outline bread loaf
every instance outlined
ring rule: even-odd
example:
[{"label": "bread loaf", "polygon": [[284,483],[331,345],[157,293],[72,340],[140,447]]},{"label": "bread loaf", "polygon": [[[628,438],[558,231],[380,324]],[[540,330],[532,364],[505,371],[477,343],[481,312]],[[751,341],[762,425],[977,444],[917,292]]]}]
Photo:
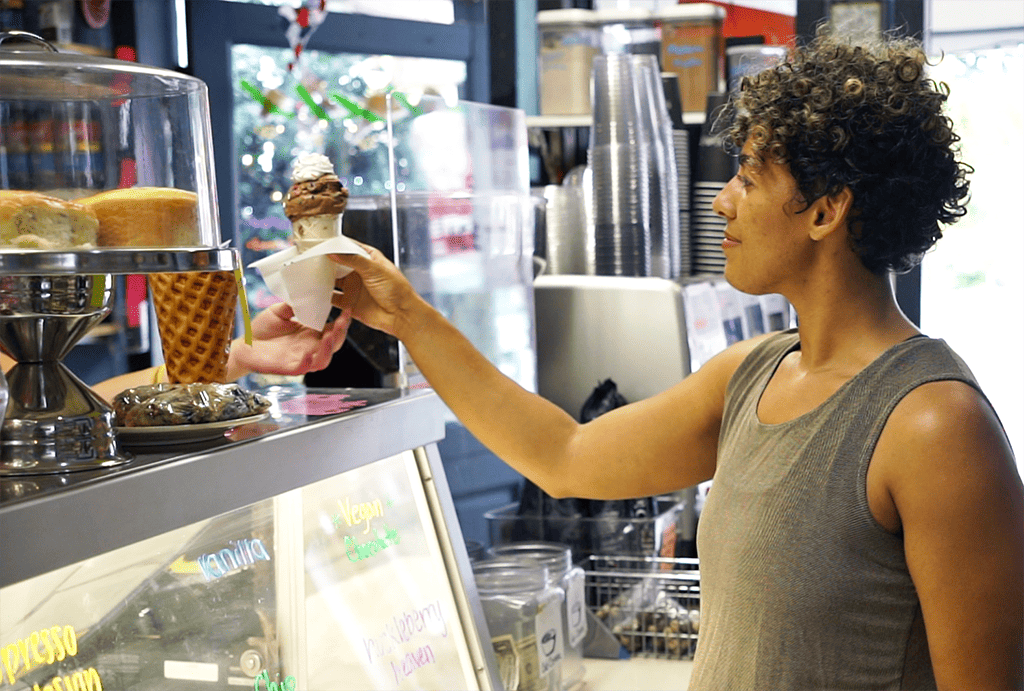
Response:
[{"label": "bread loaf", "polygon": [[94,212],[80,204],[29,191],[0,190],[0,245],[20,248],[53,250],[68,249],[89,249],[97,244],[98,221]]}]

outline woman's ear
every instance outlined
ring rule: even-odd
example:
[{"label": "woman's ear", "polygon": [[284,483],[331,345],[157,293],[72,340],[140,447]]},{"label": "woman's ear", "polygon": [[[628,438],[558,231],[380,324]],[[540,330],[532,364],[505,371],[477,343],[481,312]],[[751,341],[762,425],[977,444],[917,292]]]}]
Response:
[{"label": "woman's ear", "polygon": [[814,202],[810,209],[812,221],[810,232],[811,239],[818,241],[823,240],[838,228],[846,226],[850,215],[853,199],[852,192],[849,187],[845,187],[834,195],[825,195]]}]

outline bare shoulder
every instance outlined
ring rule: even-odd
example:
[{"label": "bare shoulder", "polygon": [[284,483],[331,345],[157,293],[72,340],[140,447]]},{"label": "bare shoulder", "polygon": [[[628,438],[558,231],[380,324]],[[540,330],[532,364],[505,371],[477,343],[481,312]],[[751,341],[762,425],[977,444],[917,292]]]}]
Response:
[{"label": "bare shoulder", "polygon": [[735,343],[720,352],[706,362],[695,372],[685,378],[679,383],[654,399],[661,399],[673,406],[684,404],[696,418],[703,418],[706,425],[713,425],[716,440],[724,409],[726,393],[730,381],[742,363],[759,345],[778,333],[774,332]]},{"label": "bare shoulder", "polygon": [[872,463],[881,463],[894,498],[933,485],[943,485],[954,479],[962,491],[997,491],[999,486],[1021,485],[1014,457],[995,411],[980,392],[965,382],[949,380],[928,383],[914,389],[896,406],[882,433]]},{"label": "bare shoulder", "polygon": [[944,457],[958,452],[984,453],[996,465],[1012,464],[1013,456],[998,418],[991,405],[977,389],[962,381],[948,380],[927,383],[914,389],[895,407],[885,431],[909,450],[931,451],[945,449]]}]

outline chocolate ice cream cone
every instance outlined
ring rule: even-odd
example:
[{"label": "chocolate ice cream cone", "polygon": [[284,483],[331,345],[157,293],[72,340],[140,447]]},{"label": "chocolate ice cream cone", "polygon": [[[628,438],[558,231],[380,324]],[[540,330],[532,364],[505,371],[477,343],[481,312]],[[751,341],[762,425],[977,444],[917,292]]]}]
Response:
[{"label": "chocolate ice cream cone", "polygon": [[238,294],[234,273],[227,271],[211,272],[161,273],[150,274],[149,278],[169,381],[173,383],[225,383],[229,349],[234,329],[234,318]]},{"label": "chocolate ice cream cone", "polygon": [[342,217],[347,205],[349,192],[341,183],[327,157],[320,154],[304,154],[297,159],[292,176],[293,183],[286,194],[284,202],[284,213],[293,224],[293,239],[300,252],[310,248],[323,241],[342,235]]}]

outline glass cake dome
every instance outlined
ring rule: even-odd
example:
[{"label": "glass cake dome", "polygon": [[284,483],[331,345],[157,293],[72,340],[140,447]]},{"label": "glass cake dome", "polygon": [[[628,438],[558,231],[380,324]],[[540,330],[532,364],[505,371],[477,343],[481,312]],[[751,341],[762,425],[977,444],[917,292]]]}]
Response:
[{"label": "glass cake dome", "polygon": [[[58,52],[43,39],[23,31],[0,32],[0,250],[71,250],[134,247],[212,248],[219,246],[219,229],[207,86],[200,80],[180,73],[124,61]],[[94,212],[78,217],[82,206]]]}]

